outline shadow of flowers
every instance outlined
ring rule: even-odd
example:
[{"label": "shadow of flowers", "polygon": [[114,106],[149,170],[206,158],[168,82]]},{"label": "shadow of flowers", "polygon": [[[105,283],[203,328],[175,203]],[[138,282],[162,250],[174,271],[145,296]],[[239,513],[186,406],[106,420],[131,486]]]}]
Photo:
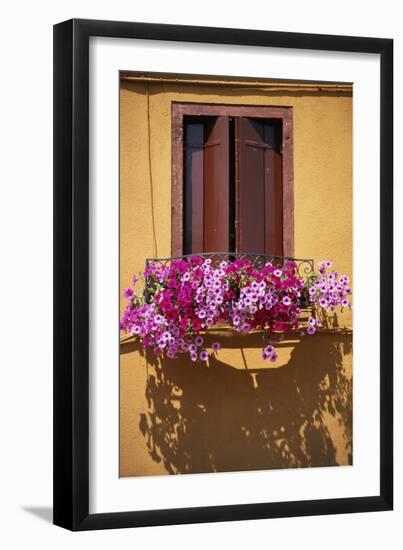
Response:
[{"label": "shadow of flowers", "polygon": [[248,364],[244,370],[235,368],[214,357],[210,359],[209,367],[194,364],[184,358],[158,360],[149,353],[147,359],[149,372],[146,387],[147,410],[140,414],[139,429],[145,438],[150,455],[155,462],[162,462],[169,474],[196,473],[305,467],[333,466],[352,463],[352,384],[351,373],[346,372],[344,357],[351,353],[351,334],[317,334],[314,338],[304,338],[293,348],[289,362],[280,368],[255,368]]}]

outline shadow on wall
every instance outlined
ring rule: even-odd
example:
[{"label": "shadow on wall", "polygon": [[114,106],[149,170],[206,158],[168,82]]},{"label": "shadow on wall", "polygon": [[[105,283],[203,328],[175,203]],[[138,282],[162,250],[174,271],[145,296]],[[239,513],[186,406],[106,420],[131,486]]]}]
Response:
[{"label": "shadow on wall", "polygon": [[[290,361],[282,367],[254,369],[250,364],[241,370],[212,357],[208,367],[194,364],[185,358],[157,361],[152,354],[147,355],[148,371],[146,390],[148,409],[140,415],[139,428],[145,439],[151,458],[158,463],[162,462],[170,474],[218,472],[303,467],[333,466],[352,463],[352,380],[344,365],[344,356],[351,353],[351,334],[319,334],[314,337],[302,338],[292,351]],[[246,344],[254,348],[260,344],[252,339]]]}]

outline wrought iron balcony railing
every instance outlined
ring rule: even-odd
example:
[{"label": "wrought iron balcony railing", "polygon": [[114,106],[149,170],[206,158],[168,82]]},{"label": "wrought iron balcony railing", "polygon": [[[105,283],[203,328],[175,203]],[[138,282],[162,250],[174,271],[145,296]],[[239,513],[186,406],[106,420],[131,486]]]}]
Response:
[{"label": "wrought iron balcony railing", "polygon": [[[281,267],[285,261],[293,261],[296,265],[296,271],[298,276],[302,278],[308,278],[314,274],[314,260],[306,258],[295,258],[284,256],[272,255],[253,253],[229,252],[209,252],[207,253],[195,253],[172,257],[162,258],[150,258],[146,259],[146,268],[151,264],[158,264],[165,265],[169,264],[172,260],[181,259],[185,259],[193,257],[199,257],[203,259],[210,259],[213,266],[217,266],[223,261],[233,261],[237,259],[248,259],[254,268],[259,269],[263,268],[266,263],[271,263]],[[300,298],[300,307],[309,307],[308,296]],[[147,301],[148,296],[147,285],[147,277],[145,283],[144,295]]]}]

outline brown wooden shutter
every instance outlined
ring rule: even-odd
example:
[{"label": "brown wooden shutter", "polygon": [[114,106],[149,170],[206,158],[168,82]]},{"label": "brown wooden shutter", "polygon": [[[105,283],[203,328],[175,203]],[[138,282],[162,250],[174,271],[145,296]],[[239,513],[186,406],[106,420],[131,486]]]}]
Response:
[{"label": "brown wooden shutter", "polygon": [[280,131],[278,127],[268,121],[263,122],[247,118],[237,118],[235,130],[236,140],[236,241],[237,251],[263,253],[277,255],[283,255],[282,186],[282,158],[280,150]]},{"label": "brown wooden shutter", "polygon": [[204,237],[203,252],[226,252],[229,248],[229,116],[220,116],[206,123],[205,134],[204,157]]},{"label": "brown wooden shutter", "polygon": [[265,157],[267,169],[265,192],[265,253],[283,256],[283,227],[282,172],[282,156],[280,152],[273,149],[267,149]]}]

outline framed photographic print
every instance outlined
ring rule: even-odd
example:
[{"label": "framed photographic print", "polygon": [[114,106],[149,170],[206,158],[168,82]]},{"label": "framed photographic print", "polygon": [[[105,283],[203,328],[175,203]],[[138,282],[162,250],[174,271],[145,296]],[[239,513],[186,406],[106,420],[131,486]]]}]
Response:
[{"label": "framed photographic print", "polygon": [[54,27],[54,524],[73,530],[81,530],[387,510],[393,507],[393,312],[392,305],[393,219],[393,41],[385,39],[70,19]]}]

